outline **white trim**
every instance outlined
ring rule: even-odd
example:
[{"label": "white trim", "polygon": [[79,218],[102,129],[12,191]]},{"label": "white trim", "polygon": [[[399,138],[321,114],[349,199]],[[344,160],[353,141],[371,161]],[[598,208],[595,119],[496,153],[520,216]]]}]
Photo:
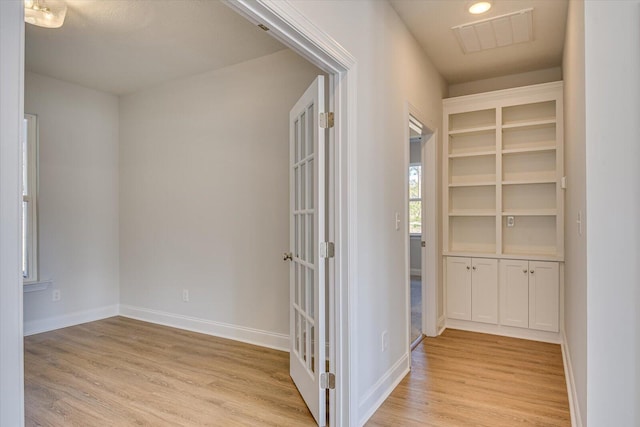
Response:
[{"label": "white trim", "polygon": [[562,344],[561,344],[565,375],[567,387],[569,404],[571,417],[571,423],[572,427],[583,427],[579,406],[579,402],[574,377],[569,347],[566,335],[564,331],[562,331]]},{"label": "white trim", "polygon": [[[438,273],[439,263],[437,215],[438,161],[437,155],[438,137],[438,129],[434,124],[434,120],[429,120],[415,107],[408,100],[405,104],[405,116],[409,123],[416,120],[422,124],[421,162],[422,168],[422,189],[421,200],[426,201],[426,207],[422,213],[422,233],[419,237],[427,243],[421,251],[421,263],[424,274],[420,271],[422,279],[422,332],[427,336],[438,336]],[[408,232],[409,198],[408,191],[405,191],[405,217],[407,224],[405,243],[405,257],[407,268],[407,276],[414,274],[410,266],[410,242],[413,237]],[[406,277],[407,289],[406,303],[407,309],[407,351],[410,352],[411,314],[410,287],[411,277]],[[410,164],[410,144],[406,143],[404,148],[405,172]],[[405,131],[405,141],[410,141],[410,131],[408,125]],[[405,174],[405,188],[408,188],[408,174]],[[432,238],[425,238],[421,236],[429,236]]]},{"label": "white trim", "polygon": [[27,135],[23,134],[22,143],[22,149],[26,143],[27,158],[26,167],[28,193],[22,196],[24,201],[25,196],[28,202],[27,217],[27,231],[25,239],[27,241],[26,250],[27,276],[23,276],[23,282],[37,282],[39,278],[38,255],[38,196],[39,178],[38,169],[39,121],[37,115],[33,114],[24,114],[24,127]]},{"label": "white trim", "polygon": [[410,372],[410,353],[405,353],[365,394],[359,406],[359,412],[362,414],[358,425],[362,427],[379,408],[403,379]]},{"label": "white trim", "polygon": [[562,340],[559,332],[551,332],[493,324],[454,319],[446,319],[445,325],[447,329],[455,329],[481,333],[510,337],[557,344],[561,344]]},{"label": "white trim", "polygon": [[563,81],[552,82],[499,90],[488,92],[461,96],[443,99],[443,106],[451,108],[452,112],[459,112],[458,108],[462,111],[469,111],[475,109],[477,104],[484,104],[490,101],[496,101],[500,102],[506,99],[518,98],[522,96],[528,97],[526,103],[537,101],[528,101],[535,96],[540,97],[542,101],[548,100],[548,96],[556,96],[558,89],[562,89],[563,85]]},{"label": "white trim", "polygon": [[39,291],[47,289],[49,286],[53,284],[53,280],[47,280],[49,281],[27,282],[23,283],[23,292],[26,293]]},{"label": "white trim", "polygon": [[288,1],[262,0],[224,0],[227,5],[256,24],[262,24],[269,28],[269,33],[308,60],[329,74],[334,87],[330,95],[330,102],[336,118],[335,127],[330,131],[331,145],[337,148],[333,154],[334,173],[332,177],[335,190],[330,202],[334,208],[330,224],[330,237],[335,243],[335,257],[329,263],[329,278],[335,290],[330,301],[330,336],[335,337],[335,350],[330,352],[336,376],[336,389],[330,392],[330,425],[355,426],[357,421],[357,368],[358,352],[356,347],[351,345],[356,336],[357,302],[357,187],[356,172],[357,134],[356,130],[357,116],[356,90],[357,86],[357,64],[355,58],[330,36],[314,24]]},{"label": "white trim", "polygon": [[442,334],[446,328],[446,318],[444,314],[438,318],[437,327],[438,330],[437,333],[438,336]]},{"label": "white trim", "polygon": [[439,177],[438,144],[439,132],[437,127],[430,127],[432,133],[428,138],[424,138],[422,154],[423,158],[423,181],[425,194],[423,199],[427,201],[426,207],[423,211],[423,228],[431,238],[427,238],[423,255],[423,263],[425,272],[422,277],[423,283],[423,313],[427,313],[423,318],[423,333],[427,336],[437,336],[438,322],[438,280],[440,264],[438,261],[439,257],[438,208],[438,199]]},{"label": "white trim", "polygon": [[18,1],[0,1],[0,212],[0,409],[0,426],[24,426],[23,326],[23,300],[21,258],[21,162],[20,142],[23,129],[24,66],[24,12],[23,3]]},{"label": "white trim", "polygon": [[119,315],[126,317],[151,323],[162,325],[218,337],[244,342],[250,344],[274,349],[287,352],[289,351],[289,337],[288,335],[252,328],[183,315],[128,305],[119,305]]},{"label": "white trim", "polygon": [[31,335],[68,327],[112,317],[118,315],[118,304],[98,308],[70,313],[68,314],[30,321],[24,322],[24,336]]}]

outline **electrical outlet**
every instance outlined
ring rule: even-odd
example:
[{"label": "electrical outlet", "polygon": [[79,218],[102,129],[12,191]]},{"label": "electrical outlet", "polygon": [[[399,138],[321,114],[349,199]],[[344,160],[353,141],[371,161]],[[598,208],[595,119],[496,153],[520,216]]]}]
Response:
[{"label": "electrical outlet", "polygon": [[400,221],[400,216],[399,212],[395,212],[395,229],[397,232],[400,228],[400,224],[401,220]]},{"label": "electrical outlet", "polygon": [[183,288],[182,297],[183,302],[189,302],[189,290]]},{"label": "electrical outlet", "polygon": [[61,299],[61,291],[58,289],[54,289],[52,292],[52,301],[55,302],[60,301]]},{"label": "electrical outlet", "polygon": [[381,351],[384,352],[388,349],[388,344],[389,346],[388,339],[388,333],[386,330],[382,332],[381,339]]},{"label": "electrical outlet", "polygon": [[507,216],[507,227],[514,227],[515,225],[515,217],[513,216]]}]

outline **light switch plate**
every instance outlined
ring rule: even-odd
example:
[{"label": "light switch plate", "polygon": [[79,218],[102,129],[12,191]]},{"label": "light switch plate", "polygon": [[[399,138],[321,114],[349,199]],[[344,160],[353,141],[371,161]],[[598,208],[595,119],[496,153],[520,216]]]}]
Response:
[{"label": "light switch plate", "polygon": [[507,227],[514,227],[515,225],[515,217],[513,216],[507,216]]}]

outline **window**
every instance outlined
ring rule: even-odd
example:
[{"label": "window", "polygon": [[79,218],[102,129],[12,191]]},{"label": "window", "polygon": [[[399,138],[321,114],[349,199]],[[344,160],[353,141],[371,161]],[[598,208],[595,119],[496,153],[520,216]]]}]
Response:
[{"label": "window", "polygon": [[421,164],[411,164],[409,167],[409,230],[410,234],[421,234],[422,216],[422,198],[421,200],[422,192],[421,185],[422,181],[421,174]]},{"label": "window", "polygon": [[25,114],[24,125],[24,137],[22,146],[23,190],[22,235],[22,260],[23,282],[38,282],[38,256],[37,244],[38,240],[37,225],[37,153],[38,137],[37,118],[35,115]]}]

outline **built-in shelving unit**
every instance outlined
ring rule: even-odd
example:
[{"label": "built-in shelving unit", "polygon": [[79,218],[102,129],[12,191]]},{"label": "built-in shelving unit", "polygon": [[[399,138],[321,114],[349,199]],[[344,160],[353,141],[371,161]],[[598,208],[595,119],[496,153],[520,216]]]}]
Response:
[{"label": "built-in shelving unit", "polygon": [[444,101],[444,219],[444,255],[540,260],[562,261],[564,256],[563,239],[563,192],[561,186],[563,171],[562,83],[558,82],[448,99]]},{"label": "built-in shelving unit", "polygon": [[443,245],[445,286],[446,327],[456,328],[557,342],[559,330],[563,250],[563,129],[562,82],[558,82],[448,99],[444,101],[443,210],[444,226]]}]

